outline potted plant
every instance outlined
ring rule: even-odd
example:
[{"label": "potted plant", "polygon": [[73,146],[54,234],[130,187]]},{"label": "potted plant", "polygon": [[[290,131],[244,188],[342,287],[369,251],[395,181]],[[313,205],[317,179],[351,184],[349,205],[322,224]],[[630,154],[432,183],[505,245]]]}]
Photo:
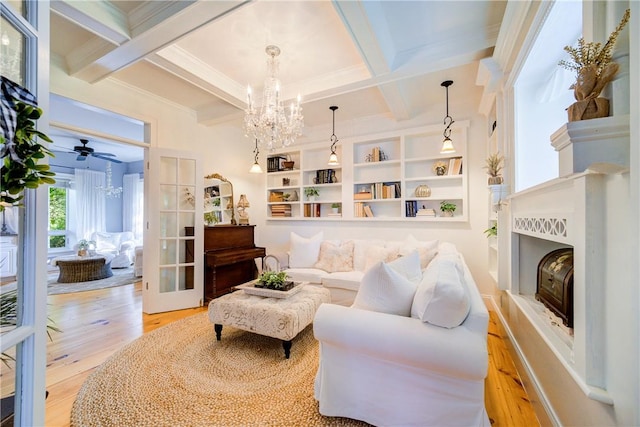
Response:
[{"label": "potted plant", "polygon": [[255,287],[262,288],[277,290],[286,291],[290,289],[294,286],[294,282],[287,280],[288,278],[287,273],[283,271],[279,272],[271,271],[267,271],[262,273],[255,284]]},{"label": "potted plant", "polygon": [[447,202],[448,201],[444,200],[440,203],[440,209],[443,213],[442,216],[447,217],[452,217],[457,206],[455,204]]},{"label": "potted plant", "polygon": [[584,38],[578,38],[578,47],[565,46],[564,50],[570,55],[570,60],[560,60],[559,65],[569,70],[576,72],[576,82],[569,88],[574,90],[576,102],[567,109],[569,122],[609,116],[609,100],[605,98],[600,98],[599,95],[606,85],[612,81],[620,66],[612,61],[612,51],[618,36],[630,18],[630,10],[627,9],[616,29],[610,35],[603,47],[601,43],[591,42],[585,42]]},{"label": "potted plant", "polygon": [[483,168],[487,169],[487,173],[489,176],[488,181],[488,185],[498,185],[503,183],[503,177],[499,174],[503,167],[504,156],[499,154],[501,153],[497,152],[490,155],[486,158],[486,164]]},{"label": "potted plant", "polygon": [[38,164],[38,161],[46,156],[54,157],[53,153],[46,147],[36,141],[37,137],[48,142],[53,142],[47,135],[37,130],[35,122],[41,117],[43,112],[40,108],[32,106],[22,102],[16,102],[14,109],[17,111],[15,135],[11,143],[0,136],[0,156],[2,163],[0,170],[0,213],[7,206],[15,205],[20,206],[20,201],[24,198],[24,188],[34,189],[43,184],[54,184],[55,173],[51,172],[48,164]]},{"label": "potted plant", "polygon": [[332,213],[337,214],[339,213],[339,208],[340,210],[341,204],[339,203],[331,203]]},{"label": "potted plant", "polygon": [[307,196],[308,201],[315,201],[315,198],[319,196],[319,192],[317,188],[313,187],[306,187],[304,190],[306,198]]},{"label": "potted plant", "polygon": [[218,217],[215,212],[207,212],[205,213],[204,214],[204,219],[207,225],[214,225],[218,223],[219,222]]},{"label": "potted plant", "polygon": [[494,222],[492,226],[485,230],[484,229],[484,234],[485,232],[487,238],[493,237],[497,236],[498,231],[497,228],[497,223]]},{"label": "potted plant", "polygon": [[91,240],[82,239],[77,242],[77,249],[78,247],[77,255],[82,257],[87,255],[89,250],[94,249],[95,249],[96,242],[92,240]]}]

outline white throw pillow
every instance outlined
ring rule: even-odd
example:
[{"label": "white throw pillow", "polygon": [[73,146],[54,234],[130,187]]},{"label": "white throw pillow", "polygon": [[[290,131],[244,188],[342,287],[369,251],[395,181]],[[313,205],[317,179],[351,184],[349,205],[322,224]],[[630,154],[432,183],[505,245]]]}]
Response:
[{"label": "white throw pillow", "polygon": [[411,308],[416,288],[416,284],[407,279],[388,265],[382,262],[378,262],[364,274],[352,307],[371,311],[404,316],[409,316],[411,312]]},{"label": "white throw pillow", "polygon": [[400,256],[404,256],[415,250],[419,251],[421,269],[425,269],[438,252],[439,240],[419,241],[413,235],[409,235],[405,240],[399,251]]},{"label": "white throw pillow", "polygon": [[330,272],[344,272],[353,270],[354,242],[351,240],[338,244],[328,241],[324,241],[321,243],[318,260],[315,264],[315,268]]},{"label": "white throw pillow", "polygon": [[434,325],[446,328],[456,327],[463,323],[469,313],[470,307],[469,299],[465,288],[462,282],[463,278],[457,257],[451,256],[442,257],[438,256],[429,264],[424,273],[423,278],[416,290],[411,309],[411,316]]},{"label": "white throw pillow", "polygon": [[387,248],[380,246],[375,245],[367,248],[365,252],[366,256],[365,264],[363,272],[366,272],[375,265],[379,262],[390,262],[394,260],[398,257],[398,248]]},{"label": "white throw pillow", "polygon": [[414,251],[405,256],[402,256],[387,264],[387,265],[410,281],[417,285],[422,280],[422,272],[420,264],[420,258],[417,250]]},{"label": "white throw pillow", "polygon": [[376,246],[385,247],[385,241],[381,239],[355,239],[354,242],[354,270],[364,272],[366,264],[366,249],[372,246]]},{"label": "white throw pillow", "polygon": [[313,268],[319,257],[320,246],[323,239],[323,232],[320,232],[310,238],[304,238],[291,231],[290,236],[289,268]]}]

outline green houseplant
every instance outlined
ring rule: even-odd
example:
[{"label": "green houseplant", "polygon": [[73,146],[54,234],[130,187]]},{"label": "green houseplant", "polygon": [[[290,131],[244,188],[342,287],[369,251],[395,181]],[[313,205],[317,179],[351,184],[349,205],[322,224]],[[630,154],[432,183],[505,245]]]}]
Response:
[{"label": "green houseplant", "polygon": [[24,196],[24,189],[34,189],[43,184],[54,184],[55,173],[51,172],[48,164],[38,164],[38,161],[48,156],[54,157],[53,153],[45,146],[37,142],[38,137],[47,142],[53,142],[46,134],[37,130],[35,122],[42,116],[43,111],[39,108],[18,101],[15,106],[17,117],[15,134],[12,145],[0,136],[2,165],[0,169],[0,212],[4,210],[6,206],[19,205]]},{"label": "green houseplant", "polygon": [[266,271],[260,275],[255,285],[256,287],[263,288],[286,291],[293,287],[293,282],[287,280],[288,278],[287,273],[283,271],[279,272],[270,271]]},{"label": "green houseplant", "polygon": [[341,206],[341,203],[333,203],[331,204],[332,212],[338,214]]},{"label": "green houseplant", "polygon": [[457,207],[455,204],[447,202],[448,201],[444,200],[440,203],[440,209],[445,217],[452,217],[454,212],[455,211]]},{"label": "green houseplant", "polygon": [[497,236],[498,231],[497,228],[497,223],[492,223],[494,224],[483,232],[485,233],[487,238],[493,237]]},{"label": "green houseplant", "polygon": [[313,187],[306,187],[304,190],[305,195],[308,199],[309,200],[315,200],[315,197],[319,196],[319,192],[317,188]]}]

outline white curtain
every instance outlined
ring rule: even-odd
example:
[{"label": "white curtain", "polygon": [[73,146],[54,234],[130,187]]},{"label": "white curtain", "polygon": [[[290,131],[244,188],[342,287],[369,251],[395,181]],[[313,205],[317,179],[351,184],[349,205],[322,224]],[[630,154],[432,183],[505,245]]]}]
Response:
[{"label": "white curtain", "polygon": [[76,203],[77,212],[76,219],[76,235],[78,239],[89,239],[92,233],[97,231],[102,232],[106,231],[105,198],[104,192],[97,190],[97,187],[105,187],[106,176],[104,172],[93,171],[82,169],[75,169],[76,189],[76,194],[77,198]]},{"label": "white curtain", "polygon": [[143,186],[139,174],[124,174],[123,179],[123,231],[129,231],[133,232],[136,241],[141,242],[143,233],[142,227],[143,219]]}]

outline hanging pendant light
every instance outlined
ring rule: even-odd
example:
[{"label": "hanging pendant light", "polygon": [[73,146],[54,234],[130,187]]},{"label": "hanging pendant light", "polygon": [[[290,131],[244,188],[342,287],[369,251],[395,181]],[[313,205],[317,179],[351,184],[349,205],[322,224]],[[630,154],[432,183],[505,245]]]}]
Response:
[{"label": "hanging pendant light", "polygon": [[441,83],[441,86],[445,87],[446,91],[446,115],[444,119],[445,129],[443,133],[444,138],[440,154],[452,154],[456,152],[456,151],[450,138],[451,132],[451,125],[455,122],[449,114],[449,109],[448,88],[454,83],[450,79]]},{"label": "hanging pendant light", "polygon": [[339,164],[338,157],[336,153],[336,144],[338,140],[335,134],[335,112],[338,108],[338,106],[329,106],[330,110],[332,110],[333,116],[333,131],[330,139],[331,143],[331,153],[329,157],[328,166],[338,166]]},{"label": "hanging pendant light", "polygon": [[256,137],[255,142],[255,147],[253,151],[254,153],[254,163],[248,172],[258,174],[263,172],[260,166],[258,160],[259,152],[258,145],[258,141]]}]

